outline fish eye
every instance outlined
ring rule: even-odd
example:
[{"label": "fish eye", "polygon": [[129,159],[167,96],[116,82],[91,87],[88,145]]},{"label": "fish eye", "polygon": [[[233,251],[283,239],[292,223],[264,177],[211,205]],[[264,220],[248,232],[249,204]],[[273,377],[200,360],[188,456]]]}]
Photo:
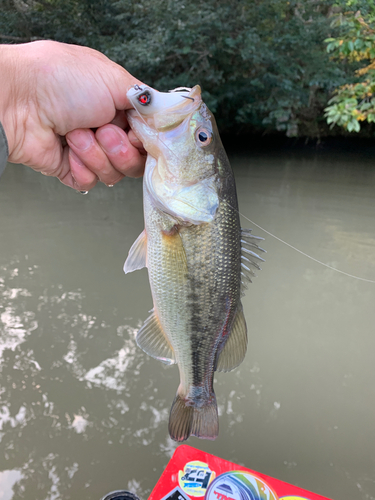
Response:
[{"label": "fish eye", "polygon": [[211,133],[208,129],[204,128],[199,128],[196,132],[196,139],[202,146],[206,146],[211,143],[212,137]]},{"label": "fish eye", "polygon": [[150,92],[146,91],[144,92],[138,96],[138,101],[141,105],[145,106],[150,104],[151,102],[151,96]]}]

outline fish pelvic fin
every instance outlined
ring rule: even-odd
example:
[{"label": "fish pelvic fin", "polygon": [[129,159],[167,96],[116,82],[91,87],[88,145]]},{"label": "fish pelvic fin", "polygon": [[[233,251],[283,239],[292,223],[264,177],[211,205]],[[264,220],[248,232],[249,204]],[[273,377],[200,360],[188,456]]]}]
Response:
[{"label": "fish pelvic fin", "polygon": [[176,362],[174,351],[167,338],[163,330],[159,320],[154,310],[153,310],[151,314],[138,332],[136,338],[136,342],[141,349],[149,355],[168,365],[175,364]]},{"label": "fish pelvic fin", "polygon": [[171,408],[169,422],[169,432],[170,436],[174,441],[181,442],[187,440],[192,435],[202,439],[216,440],[219,430],[218,413],[215,395],[213,391],[206,405],[198,407],[186,403],[186,400],[177,393]]},{"label": "fish pelvic fin", "polygon": [[146,262],[147,256],[147,239],[146,230],[143,230],[142,232],[135,241],[129,251],[128,256],[126,260],[123,268],[125,273],[129,273],[147,266]]},{"label": "fish pelvic fin", "polygon": [[246,354],[248,340],[247,335],[247,328],[245,318],[243,312],[242,304],[240,303],[233,320],[231,331],[222,351],[219,354],[216,369],[217,371],[228,372],[234,369],[242,363]]}]

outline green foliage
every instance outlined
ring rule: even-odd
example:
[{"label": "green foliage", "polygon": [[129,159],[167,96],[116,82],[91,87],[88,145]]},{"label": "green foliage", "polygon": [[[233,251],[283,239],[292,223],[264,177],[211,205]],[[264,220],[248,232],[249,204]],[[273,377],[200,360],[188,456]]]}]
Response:
[{"label": "green foliage", "polygon": [[331,26],[338,32],[336,37],[326,38],[327,52],[332,54],[332,57],[351,68],[351,73],[348,73],[348,79],[344,85],[338,87],[333,98],[329,101],[325,111],[325,115],[328,124],[341,126],[349,132],[361,130],[361,122],[371,123],[375,121],[375,5],[373,1],[360,2],[351,0],[343,3],[342,7],[334,17]]},{"label": "green foliage", "polygon": [[290,136],[307,136],[316,137],[328,131],[322,115],[329,94],[348,80],[340,60],[334,62],[327,53],[323,42],[330,34],[331,1],[327,0],[286,1],[282,0],[191,0],[187,2],[172,0],[6,0],[0,0],[0,35],[9,36],[2,41],[9,42],[45,38],[91,46],[103,52],[146,83],[161,90],[182,86],[192,86],[198,83],[202,86],[207,104],[214,111],[221,129],[236,130],[281,131]]}]

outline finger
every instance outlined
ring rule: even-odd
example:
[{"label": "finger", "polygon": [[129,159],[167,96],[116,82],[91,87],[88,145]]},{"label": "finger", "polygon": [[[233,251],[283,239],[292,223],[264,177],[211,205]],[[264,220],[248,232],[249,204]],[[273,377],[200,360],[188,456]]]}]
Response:
[{"label": "finger", "polygon": [[128,136],[123,130],[116,126],[111,124],[98,128],[95,135],[98,142],[113,166],[116,170],[126,176],[133,177],[138,177],[143,175],[145,162],[145,157],[141,154],[139,150],[130,143]]},{"label": "finger", "polygon": [[98,181],[97,177],[80,159],[70,148],[69,150],[69,161],[71,173],[74,183],[75,189],[87,191],[91,189],[95,186]]},{"label": "finger", "polygon": [[[123,130],[127,130],[129,128],[126,113],[125,111],[117,111],[115,118],[110,123],[117,126]],[[147,154],[143,147],[142,143],[135,134],[131,128],[127,133],[130,143],[135,147],[140,150],[141,154],[143,155]]]},{"label": "finger", "polygon": [[142,156],[147,154],[144,148],[142,143],[135,134],[133,130],[129,128],[127,117],[125,111],[121,111],[117,110],[115,118],[111,122],[111,124],[115,125],[123,130],[127,133],[130,143],[135,147],[140,150]]},{"label": "finger", "polygon": [[128,119],[127,121],[126,113],[123,111],[117,110],[115,117],[111,122],[111,124],[113,124],[124,130],[128,127]]},{"label": "finger", "polygon": [[57,177],[62,183],[76,190],[89,190],[96,184],[97,179],[80,161],[74,154],[62,139],[51,131],[50,136],[45,140],[45,144],[40,148],[43,152],[43,156],[39,156],[36,160],[36,165],[28,163],[33,169],[40,172],[45,175]]},{"label": "finger", "polygon": [[[75,171],[73,172],[73,176],[78,175],[82,176],[82,180],[86,181],[87,169],[92,172],[91,179],[94,176],[107,185],[113,185],[123,177],[122,173],[116,170],[105,153],[96,140],[94,133],[89,129],[77,129],[66,134],[68,144],[75,155],[70,157],[73,161]],[[78,184],[81,181],[77,178],[75,178]]]},{"label": "finger", "polygon": [[[53,174],[65,185],[79,191],[86,191],[93,188],[97,181],[96,175],[95,178],[91,178],[92,173],[82,165],[80,164],[79,159],[72,158],[73,153],[67,145],[63,149],[61,159],[57,171]],[[76,177],[78,179],[77,183]]]},{"label": "finger", "polygon": [[144,148],[142,143],[139,138],[135,135],[134,131],[130,129],[128,133],[129,142],[140,151],[142,155],[146,155],[147,153]]}]

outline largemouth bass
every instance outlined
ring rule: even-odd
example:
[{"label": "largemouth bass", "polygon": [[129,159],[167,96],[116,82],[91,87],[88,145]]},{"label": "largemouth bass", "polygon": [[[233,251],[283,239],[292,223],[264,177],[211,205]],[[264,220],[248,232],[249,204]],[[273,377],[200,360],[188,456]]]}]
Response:
[{"label": "largemouth bass", "polygon": [[171,438],[177,441],[185,441],[190,435],[213,440],[218,436],[218,415],[213,383],[214,371],[231,371],[243,361],[247,346],[247,330],[241,302],[241,292],[254,274],[253,268],[260,269],[256,261],[263,260],[258,254],[257,238],[248,230],[241,230],[234,177],[227,157],[221,142],[214,118],[202,100],[200,86],[190,89],[177,89],[168,93],[162,93],[145,86],[136,86],[127,93],[134,107],[128,114],[130,125],[148,153],[143,184],[145,229],[132,246],[124,266],[125,273],[147,266],[154,307],[136,338],[137,343],[147,354],[167,364],[177,364],[180,372],[180,383],[170,412],[169,431]]}]

